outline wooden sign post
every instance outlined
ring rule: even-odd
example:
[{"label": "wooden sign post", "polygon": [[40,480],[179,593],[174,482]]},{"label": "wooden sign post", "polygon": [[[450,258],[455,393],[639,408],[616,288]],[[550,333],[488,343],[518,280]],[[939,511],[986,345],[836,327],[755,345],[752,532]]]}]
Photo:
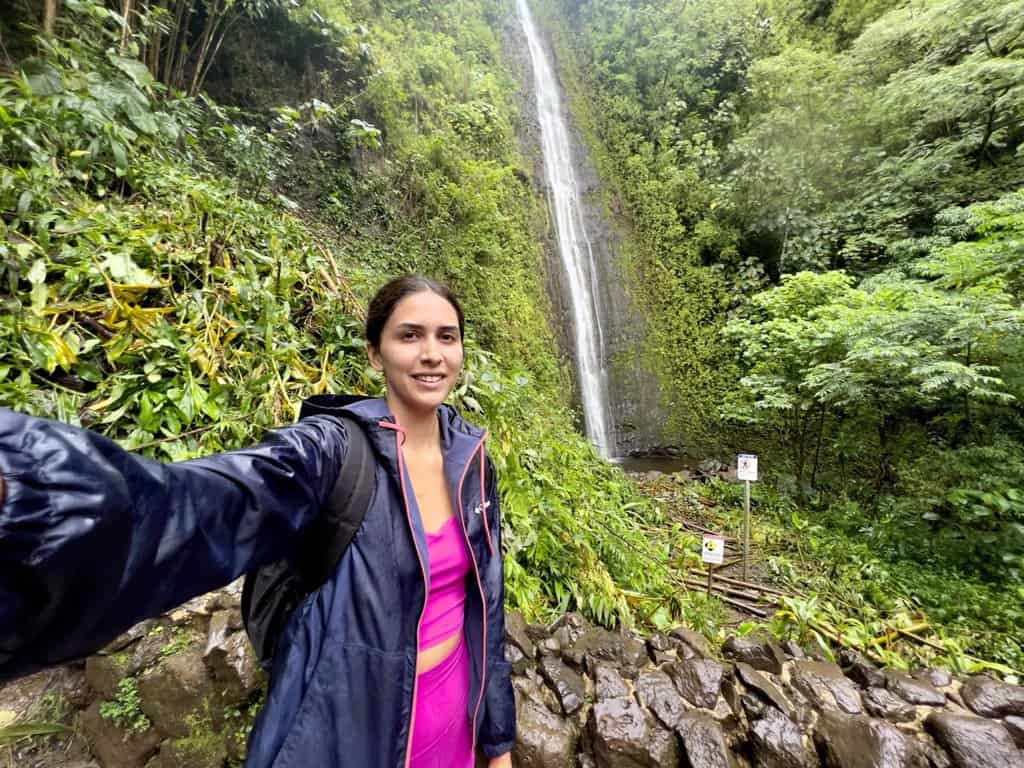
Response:
[{"label": "wooden sign post", "polygon": [[737,478],[745,482],[744,499],[743,536],[743,580],[747,581],[749,576],[748,572],[749,567],[750,511],[750,498],[751,482],[758,480],[758,460],[756,455],[748,454],[740,454],[737,458]]}]

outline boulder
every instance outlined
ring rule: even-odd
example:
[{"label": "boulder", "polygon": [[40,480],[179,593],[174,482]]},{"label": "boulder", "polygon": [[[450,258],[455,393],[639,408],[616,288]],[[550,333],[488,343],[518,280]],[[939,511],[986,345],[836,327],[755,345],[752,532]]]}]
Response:
[{"label": "boulder", "polygon": [[539,666],[542,675],[552,689],[557,694],[564,714],[571,716],[582,708],[586,694],[586,684],[582,676],[573,670],[556,657],[547,656],[541,659]]},{"label": "boulder", "polygon": [[828,768],[927,768],[927,760],[916,741],[888,722],[863,715],[852,715],[834,711],[821,712],[814,737],[818,750]]},{"label": "boulder", "polygon": [[721,726],[713,719],[704,713],[687,713],[682,716],[676,726],[676,730],[682,742],[686,762],[684,764],[692,768],[730,768],[729,754]]},{"label": "boulder", "polygon": [[748,664],[756,670],[766,671],[775,674],[780,674],[785,660],[785,655],[775,639],[766,633],[756,632],[745,636],[730,636],[722,646],[723,655],[729,659]]},{"label": "boulder", "polygon": [[614,666],[606,663],[600,663],[595,670],[595,696],[597,700],[625,697],[630,695],[630,690],[622,676]]},{"label": "boulder", "polygon": [[932,713],[925,721],[925,728],[949,754],[956,768],[1008,768],[1012,766],[1024,766],[1024,755],[1016,746],[1008,731],[999,722],[977,717],[938,711]]},{"label": "boulder", "polygon": [[86,679],[90,686],[104,698],[113,698],[116,694],[118,682],[126,676],[135,676],[141,671],[158,660],[174,633],[169,623],[152,619],[134,627],[100,653],[88,658],[85,663],[85,671]]},{"label": "boulder", "polygon": [[928,682],[913,678],[902,672],[890,670],[885,673],[887,689],[914,705],[943,706],[946,702],[945,694],[937,690]]},{"label": "boulder", "polygon": [[674,728],[679,718],[685,712],[685,706],[674,684],[665,672],[658,670],[646,670],[639,673],[635,683],[636,697],[641,705],[652,712],[668,728]]},{"label": "boulder", "polygon": [[218,686],[221,704],[226,707],[242,703],[266,683],[266,676],[260,668],[250,642],[245,632],[235,632],[231,634],[225,634],[218,629],[214,631],[214,626],[226,612],[221,612],[214,615],[211,619],[208,641],[203,658],[206,665]]},{"label": "boulder", "polygon": [[208,732],[204,734],[195,734],[187,738],[166,740],[160,747],[159,753],[147,764],[145,768],[222,768],[228,757],[228,752],[223,738],[214,733]]},{"label": "boulder", "polygon": [[720,693],[724,671],[724,667],[719,663],[709,659],[696,658],[681,660],[667,666],[666,670],[684,699],[697,707],[714,709]]},{"label": "boulder", "polygon": [[1011,715],[1006,717],[1003,722],[1007,730],[1010,734],[1018,748],[1024,749],[1024,717],[1020,717]]},{"label": "boulder", "polygon": [[583,665],[585,658],[590,657],[597,661],[618,661],[622,659],[623,647],[623,637],[619,634],[600,627],[589,627],[568,644],[563,645],[562,654],[564,659],[579,667]]},{"label": "boulder", "polygon": [[923,681],[936,688],[944,688],[952,685],[952,676],[949,671],[931,668],[927,668],[914,671],[912,675],[915,679]]},{"label": "boulder", "polygon": [[792,717],[794,713],[794,705],[778,686],[773,683],[766,675],[755,670],[749,665],[739,661],[736,665],[737,674],[742,682],[765,700],[770,703],[788,717]]},{"label": "boulder", "polygon": [[851,680],[845,677],[839,667],[833,663],[807,660],[793,661],[792,678],[792,685],[813,703],[816,708],[827,710],[837,710],[850,714],[860,714],[863,709],[858,689]]},{"label": "boulder", "polygon": [[709,642],[705,636],[693,630],[686,627],[677,627],[670,632],[670,637],[679,641],[696,654],[707,658],[713,656]]},{"label": "boulder", "polygon": [[914,706],[885,688],[871,688],[862,695],[863,702],[866,709],[871,715],[895,722],[909,722],[915,719],[917,710]]},{"label": "boulder", "polygon": [[861,654],[851,649],[843,649],[839,656],[840,665],[848,678],[865,688],[882,687],[886,686],[886,677],[881,671]]},{"label": "boulder", "polygon": [[775,708],[766,707],[763,718],[755,722],[750,731],[752,746],[757,765],[761,768],[817,768],[819,763],[811,745],[804,740],[799,729],[793,721]]},{"label": "boulder", "polygon": [[191,728],[188,717],[202,711],[208,701],[218,701],[219,697],[214,683],[207,673],[201,648],[193,646],[163,659],[160,663],[144,672],[138,679],[140,707],[161,733],[168,737],[179,738],[189,735]]},{"label": "boulder", "polygon": [[673,661],[677,658],[676,643],[663,634],[657,634],[647,639],[646,644],[648,656],[653,664],[658,665]]},{"label": "boulder", "polygon": [[782,647],[789,656],[794,659],[802,659],[807,658],[807,654],[799,644],[792,640],[787,640],[782,643]]},{"label": "boulder", "polygon": [[517,702],[516,742],[513,751],[513,762],[519,768],[562,768],[573,764],[577,749],[579,734],[575,724],[552,712],[537,698],[519,695]]},{"label": "boulder", "polygon": [[974,712],[984,717],[995,718],[1009,715],[1024,716],[1024,686],[1007,684],[985,676],[973,676],[965,682],[960,692],[965,704]]},{"label": "boulder", "polygon": [[536,646],[529,636],[526,623],[520,611],[507,611],[505,619],[505,642],[512,644],[518,648],[525,657],[532,659],[537,655]]},{"label": "boulder", "polygon": [[90,743],[93,753],[99,760],[103,768],[143,768],[149,758],[157,751],[162,737],[155,729],[150,728],[143,732],[123,731],[112,722],[98,714],[101,702],[96,701],[81,714],[79,722]]},{"label": "boulder", "polygon": [[657,723],[653,717],[643,711],[633,698],[619,698],[596,702],[592,711],[590,724],[595,762],[599,768],[675,768],[679,761],[678,750],[674,734]]},{"label": "boulder", "polygon": [[525,675],[532,665],[532,659],[527,657],[518,646],[507,641],[504,646],[504,653],[505,659],[511,666],[512,674],[519,676]]}]

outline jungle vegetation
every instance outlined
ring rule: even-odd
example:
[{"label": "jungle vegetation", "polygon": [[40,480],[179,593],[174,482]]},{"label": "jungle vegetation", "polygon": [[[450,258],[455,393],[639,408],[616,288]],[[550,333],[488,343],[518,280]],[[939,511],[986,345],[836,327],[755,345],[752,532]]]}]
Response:
[{"label": "jungle vegetation", "polygon": [[[721,607],[680,586],[673,573],[699,557],[697,541],[673,523],[672,511],[599,457],[575,430],[570,367],[556,352],[541,246],[550,224],[515,135],[526,118],[505,55],[514,10],[508,0],[106,0],[9,0],[0,25],[0,405],[85,425],[153,457],[174,461],[250,443],[266,428],[294,419],[303,395],[325,392],[381,393],[381,382],[366,365],[359,324],[365,300],[388,276],[416,270],[448,281],[462,298],[470,321],[467,373],[454,398],[458,407],[488,428],[502,493],[509,605],[538,620],[572,608],[598,621],[665,628],[683,619],[715,634]],[[665,438],[696,454],[725,456],[739,447],[760,453],[771,477],[754,495],[766,536],[802,533],[806,548],[771,558],[777,577],[803,583],[829,563],[820,603],[790,605],[775,628],[811,639],[812,613],[824,610],[849,644],[871,647],[885,624],[925,608],[948,641],[935,662],[963,668],[970,653],[1020,670],[1024,548],[1024,453],[1021,449],[1021,277],[1024,6],[1019,2],[859,2],[549,0],[544,7],[567,86],[624,232],[633,292],[647,322],[645,357],[661,379],[670,419]],[[735,486],[705,488],[731,525]],[[885,657],[892,664],[912,663],[912,650]]]}]

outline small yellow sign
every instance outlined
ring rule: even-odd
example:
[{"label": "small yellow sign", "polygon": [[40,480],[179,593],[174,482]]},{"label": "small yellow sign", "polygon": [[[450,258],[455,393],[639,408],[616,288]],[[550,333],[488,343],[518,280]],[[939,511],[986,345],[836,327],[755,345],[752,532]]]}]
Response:
[{"label": "small yellow sign", "polygon": [[703,536],[702,557],[702,562],[721,565],[724,560],[724,552],[725,546],[724,537],[717,535],[707,534]]}]

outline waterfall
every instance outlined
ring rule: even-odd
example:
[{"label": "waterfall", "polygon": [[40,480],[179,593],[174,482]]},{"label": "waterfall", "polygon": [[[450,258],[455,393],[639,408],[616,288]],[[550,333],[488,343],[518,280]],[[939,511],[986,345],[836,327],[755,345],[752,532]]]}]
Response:
[{"label": "waterfall", "polygon": [[533,72],[544,164],[556,226],[558,251],[569,286],[573,320],[577,372],[587,435],[603,457],[611,457],[614,448],[610,428],[605,348],[601,308],[597,298],[597,269],[591,244],[586,231],[567,128],[563,117],[558,82],[548,59],[526,0],[517,0],[517,8],[528,45]]}]

